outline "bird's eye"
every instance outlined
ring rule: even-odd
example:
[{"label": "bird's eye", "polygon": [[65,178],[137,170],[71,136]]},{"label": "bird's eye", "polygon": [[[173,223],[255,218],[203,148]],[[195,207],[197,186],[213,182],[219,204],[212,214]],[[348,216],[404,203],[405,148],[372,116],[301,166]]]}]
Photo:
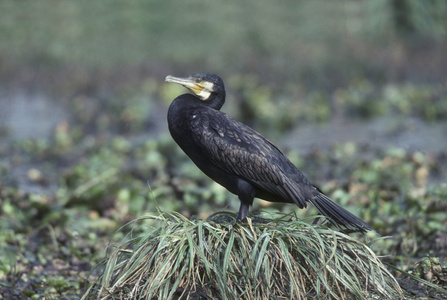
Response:
[{"label": "bird's eye", "polygon": [[203,80],[199,78],[194,81],[197,83],[201,83],[202,81]]}]

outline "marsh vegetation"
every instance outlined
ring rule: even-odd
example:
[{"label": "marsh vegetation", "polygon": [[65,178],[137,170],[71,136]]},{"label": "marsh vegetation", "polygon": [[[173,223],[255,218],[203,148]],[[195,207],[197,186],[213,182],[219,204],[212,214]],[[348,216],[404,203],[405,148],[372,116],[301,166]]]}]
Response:
[{"label": "marsh vegetation", "polygon": [[[112,2],[108,3],[38,1],[3,1],[0,5],[0,248],[0,297],[6,299],[35,298],[58,299],[79,299],[87,288],[101,275],[101,267],[94,268],[105,258],[109,243],[127,245],[130,229],[122,226],[138,218],[158,216],[160,211],[174,211],[191,220],[184,223],[205,226],[200,221],[219,211],[238,211],[239,200],[204,176],[181,151],[169,136],[166,121],[167,105],[184,90],[162,83],[167,74],[186,75],[203,70],[218,73],[225,81],[228,94],[224,111],[254,128],[279,146],[298,167],[331,198],[373,226],[378,235],[369,237],[370,247],[381,261],[430,281],[440,287],[446,287],[447,212],[447,83],[446,6],[443,1],[432,1],[426,7],[418,1],[409,1],[413,14],[409,27],[395,22],[394,8],[383,2],[342,1],[327,3],[286,1],[280,6],[272,2],[204,5],[197,1]],[[440,298],[441,292],[416,283],[403,273],[389,268],[409,298]],[[254,211],[261,214],[292,213],[299,221],[314,216],[316,209],[301,210],[293,205],[275,204],[255,200]]]}]

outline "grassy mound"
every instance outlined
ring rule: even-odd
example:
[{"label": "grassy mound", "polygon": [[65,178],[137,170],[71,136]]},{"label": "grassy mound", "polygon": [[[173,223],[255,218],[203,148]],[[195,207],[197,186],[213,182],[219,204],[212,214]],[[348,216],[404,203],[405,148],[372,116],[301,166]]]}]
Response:
[{"label": "grassy mound", "polygon": [[166,213],[158,215],[142,217],[127,225],[134,227],[121,245],[109,249],[102,273],[86,293],[84,299],[185,299],[281,299],[332,298],[336,299],[401,298],[402,293],[398,283],[368,246],[345,234],[297,220],[289,215],[281,218],[257,221],[250,219],[245,223],[235,223],[234,215],[226,213],[218,213],[205,220],[189,220],[178,214],[172,213]]}]

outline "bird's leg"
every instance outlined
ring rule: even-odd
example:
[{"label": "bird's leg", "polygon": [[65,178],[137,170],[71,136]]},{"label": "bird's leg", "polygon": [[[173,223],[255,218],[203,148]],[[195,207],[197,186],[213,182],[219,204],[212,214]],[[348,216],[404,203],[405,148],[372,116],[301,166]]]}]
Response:
[{"label": "bird's leg", "polygon": [[248,216],[249,212],[249,205],[241,201],[241,205],[237,216],[237,220],[241,220]]},{"label": "bird's leg", "polygon": [[249,183],[245,181],[239,179],[238,184],[238,195],[240,202],[241,200],[241,205],[237,216],[237,220],[241,220],[248,216],[249,212],[249,208],[252,204],[255,196],[255,188]]}]

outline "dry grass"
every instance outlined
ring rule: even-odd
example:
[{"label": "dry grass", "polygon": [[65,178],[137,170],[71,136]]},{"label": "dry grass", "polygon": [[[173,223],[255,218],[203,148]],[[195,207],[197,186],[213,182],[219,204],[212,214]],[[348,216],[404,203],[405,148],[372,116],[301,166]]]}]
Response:
[{"label": "dry grass", "polygon": [[84,299],[188,299],[291,299],[326,298],[337,299],[402,298],[402,292],[398,284],[371,249],[363,243],[345,234],[284,216],[267,222],[254,222],[250,219],[245,223],[234,223],[234,216],[226,213],[219,213],[206,220],[189,220],[178,214],[171,213],[143,217],[132,222],[133,229],[128,235],[125,242],[110,251],[105,261],[103,273],[85,295]]}]

